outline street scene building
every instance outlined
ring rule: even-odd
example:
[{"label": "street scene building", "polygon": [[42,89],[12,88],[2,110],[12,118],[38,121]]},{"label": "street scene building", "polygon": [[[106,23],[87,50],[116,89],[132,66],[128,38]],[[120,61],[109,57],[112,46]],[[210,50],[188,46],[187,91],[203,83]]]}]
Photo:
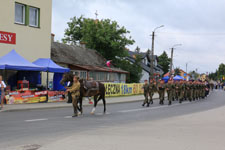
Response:
[{"label": "street scene building", "polygon": [[32,62],[39,58],[50,58],[51,40],[51,31],[52,9],[52,0],[40,0],[36,1],[24,0],[5,0],[1,1],[0,10],[0,21],[1,19],[0,28],[0,49],[1,51],[0,56],[2,56],[14,49],[21,55],[26,59]]},{"label": "street scene building", "polygon": [[[1,51],[0,56],[3,56],[8,53],[13,49],[27,60],[32,62],[39,58],[50,58],[51,42],[51,32],[52,10],[52,0],[40,0],[36,1],[24,0],[16,0],[18,1],[10,0],[1,1],[0,10],[0,20],[2,20],[0,24],[0,49]],[[42,72],[42,84],[46,86],[46,74]],[[16,73],[12,71],[8,71],[8,75],[6,78],[12,74]]]},{"label": "street scene building", "polygon": [[61,43],[56,42],[52,42],[51,51],[51,56],[52,60],[58,64],[65,67],[70,69],[73,73],[74,74],[80,77],[80,78],[87,79],[87,80],[91,78],[96,81],[107,82],[121,83],[125,83],[126,81],[126,76],[129,75],[129,72],[113,67],[107,67],[106,64],[107,60],[96,51],[94,50],[88,49],[83,46],[69,45]]},{"label": "street scene building", "polygon": [[[136,58],[136,55],[140,55],[141,57],[141,63],[140,65],[142,69],[142,76],[140,80],[140,82],[144,83],[144,80],[148,79],[151,72],[150,65],[151,67],[151,55],[147,52],[143,53],[145,52],[139,52],[139,53],[131,51],[128,51],[129,55],[126,59],[132,63],[134,63]],[[156,55],[154,55],[154,73],[156,73],[160,75],[160,76],[163,75],[164,71],[163,73],[162,67],[158,64],[158,59]]]}]

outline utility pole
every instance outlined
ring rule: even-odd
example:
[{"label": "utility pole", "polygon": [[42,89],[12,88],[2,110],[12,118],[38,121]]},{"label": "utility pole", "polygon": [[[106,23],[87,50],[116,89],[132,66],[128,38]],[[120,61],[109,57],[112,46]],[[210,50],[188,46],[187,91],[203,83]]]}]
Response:
[{"label": "utility pole", "polygon": [[150,70],[151,74],[151,79],[153,79],[154,75],[154,66],[153,68],[154,64],[154,37],[155,33],[153,30],[152,35],[152,45],[151,58],[151,72]]},{"label": "utility pole", "polygon": [[172,72],[173,60],[173,54],[174,48],[172,46],[171,51],[171,58],[170,62],[171,60],[170,65],[170,78],[172,76]]},{"label": "utility pole", "polygon": [[152,32],[152,43],[151,56],[151,61],[150,74],[151,72],[150,78],[153,79],[154,77],[154,38],[156,29],[163,27],[165,26],[163,25],[160,26],[155,28]]},{"label": "utility pole", "polygon": [[169,74],[170,78],[172,76],[172,72],[173,60],[173,53],[176,46],[181,46],[183,44],[176,44],[172,46],[171,51],[171,56],[170,69],[170,76]]}]

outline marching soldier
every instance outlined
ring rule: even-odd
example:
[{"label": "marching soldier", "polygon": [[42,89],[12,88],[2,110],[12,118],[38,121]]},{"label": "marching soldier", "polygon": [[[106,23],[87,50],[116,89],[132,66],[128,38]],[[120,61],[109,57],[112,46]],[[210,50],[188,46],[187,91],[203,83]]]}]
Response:
[{"label": "marching soldier", "polygon": [[158,93],[159,93],[159,97],[160,101],[159,104],[162,105],[164,104],[164,100],[165,88],[164,80],[160,80],[160,82],[157,87]]},{"label": "marching soldier", "polygon": [[173,96],[173,89],[175,89],[175,85],[173,84],[173,80],[169,80],[166,86],[166,89],[169,103],[167,104],[170,105],[172,104]]},{"label": "marching soldier", "polygon": [[192,101],[193,99],[193,84],[191,79],[189,82],[189,101]]},{"label": "marching soldier", "polygon": [[144,83],[143,87],[144,91],[144,95],[145,99],[142,105],[144,107],[147,102],[147,107],[149,107],[149,102],[148,98],[149,92],[149,87],[148,80],[145,80]]},{"label": "marching soldier", "polygon": [[153,97],[154,93],[156,90],[156,83],[154,83],[152,79],[150,79],[149,90],[150,104],[153,104]]},{"label": "marching soldier", "polygon": [[175,81],[175,99],[178,100],[179,98],[179,81],[177,81],[179,80]]},{"label": "marching soldier", "polygon": [[179,87],[179,95],[180,93],[179,98],[179,103],[183,103],[182,102],[184,98],[184,95],[185,87],[183,83],[183,80],[180,80]]}]

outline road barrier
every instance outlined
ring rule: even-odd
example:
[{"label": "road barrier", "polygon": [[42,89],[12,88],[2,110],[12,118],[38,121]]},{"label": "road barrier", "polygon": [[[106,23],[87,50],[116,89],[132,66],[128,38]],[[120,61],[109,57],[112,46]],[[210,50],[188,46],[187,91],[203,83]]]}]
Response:
[{"label": "road barrier", "polygon": [[119,83],[104,83],[106,90],[106,96],[110,97],[111,96],[115,96],[132,95],[143,94],[143,83],[135,83],[131,84]]}]

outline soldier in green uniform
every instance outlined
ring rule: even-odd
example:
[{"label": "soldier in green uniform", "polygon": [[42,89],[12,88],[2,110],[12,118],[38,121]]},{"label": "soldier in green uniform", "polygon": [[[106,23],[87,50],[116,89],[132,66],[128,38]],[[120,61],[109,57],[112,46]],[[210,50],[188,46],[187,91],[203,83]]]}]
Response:
[{"label": "soldier in green uniform", "polygon": [[195,101],[197,98],[197,86],[196,82],[198,81],[194,81],[193,84],[192,88],[193,86],[193,100]]},{"label": "soldier in green uniform", "polygon": [[178,100],[179,98],[179,81],[177,79],[175,82],[175,99]]},{"label": "soldier in green uniform", "polygon": [[160,82],[158,84],[157,88],[159,95],[159,100],[160,100],[159,104],[162,105],[164,104],[164,99],[165,89],[165,85],[164,80],[160,80]]},{"label": "soldier in green uniform", "polygon": [[182,102],[184,98],[184,94],[185,88],[184,90],[185,87],[183,83],[183,80],[180,80],[179,87],[179,95],[180,93],[179,98],[179,103],[183,103]]},{"label": "soldier in green uniform", "polygon": [[144,83],[143,87],[144,91],[144,95],[145,99],[142,105],[144,107],[145,105],[146,103],[148,108],[149,106],[149,98],[148,100],[149,92],[149,87],[148,80],[145,80]]},{"label": "soldier in green uniform", "polygon": [[155,82],[151,79],[150,78],[149,89],[149,94],[150,100],[150,104],[153,104],[153,97],[154,93],[156,90],[156,84],[153,83]]},{"label": "soldier in green uniform", "polygon": [[193,87],[192,80],[190,80],[189,83],[189,101],[192,101],[193,99]]},{"label": "soldier in green uniform", "polygon": [[205,83],[203,81],[202,83],[202,93],[201,91],[202,94],[201,95],[204,100],[206,93],[206,88],[207,88]]},{"label": "soldier in green uniform", "polygon": [[200,99],[199,92],[200,94],[199,90],[200,92],[200,86],[198,80],[196,83],[196,96],[197,100]]},{"label": "soldier in green uniform", "polygon": [[173,96],[173,91],[175,88],[175,84],[174,86],[173,81],[171,78],[166,85],[166,89],[169,103],[167,104],[170,105],[172,104]]},{"label": "soldier in green uniform", "polygon": [[188,98],[188,84],[187,86],[188,82],[185,80],[183,81],[184,89],[184,100],[187,100]]}]

